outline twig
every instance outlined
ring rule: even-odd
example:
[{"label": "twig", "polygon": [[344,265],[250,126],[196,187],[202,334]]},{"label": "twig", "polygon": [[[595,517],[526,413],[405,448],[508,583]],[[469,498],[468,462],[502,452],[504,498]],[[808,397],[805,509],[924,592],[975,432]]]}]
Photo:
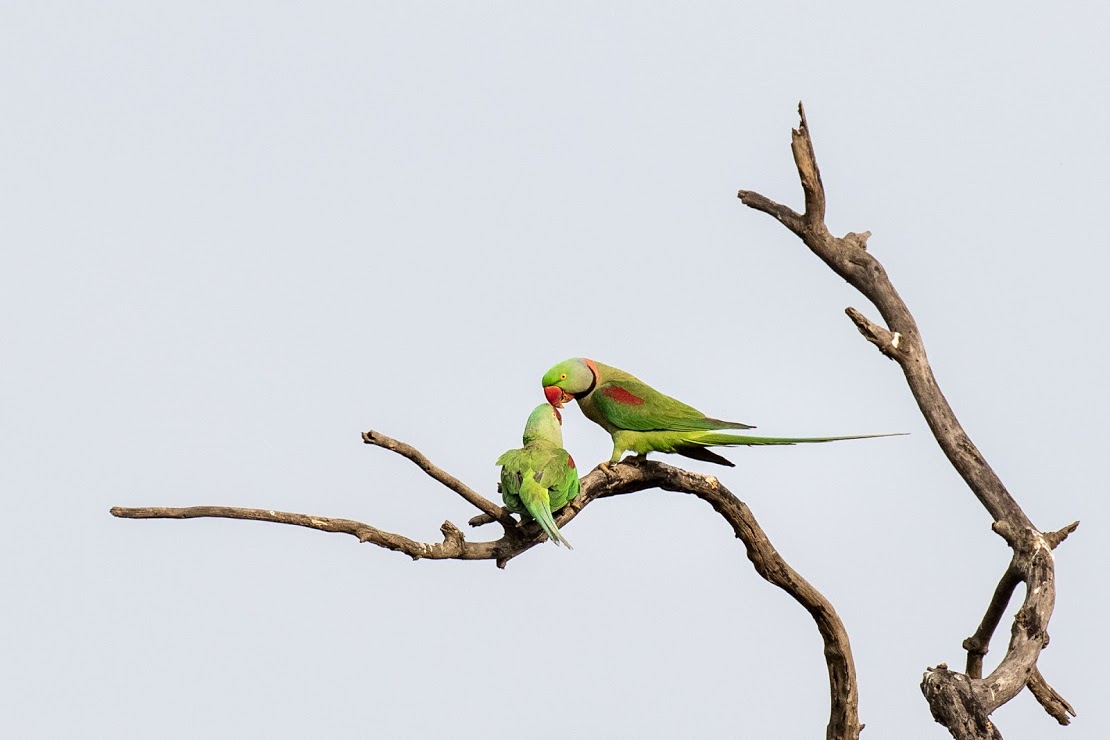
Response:
[{"label": "twig", "polygon": [[425,455],[415,448],[407,444],[370,430],[361,434],[364,443],[382,447],[405,457],[413,462],[431,477],[458,494],[492,519],[501,523],[508,528],[516,528],[516,521],[507,510],[484,497],[453,476],[433,464]]}]

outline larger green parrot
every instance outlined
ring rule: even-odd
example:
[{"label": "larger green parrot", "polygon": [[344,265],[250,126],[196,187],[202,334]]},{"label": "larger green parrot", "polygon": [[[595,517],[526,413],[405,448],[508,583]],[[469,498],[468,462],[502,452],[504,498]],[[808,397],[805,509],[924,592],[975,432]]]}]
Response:
[{"label": "larger green parrot", "polygon": [[679,454],[694,459],[730,466],[735,464],[706,448],[714,446],[750,445],[785,445],[890,436],[885,434],[797,438],[751,436],[716,432],[721,429],[752,429],[750,425],[707,417],[699,411],[652,388],[629,373],[586,358],[572,358],[555,365],[543,377],[544,394],[552,406],[557,408],[574,398],[586,417],[603,427],[612,436],[614,448],[610,463],[616,463],[626,450],[642,455],[654,451]]},{"label": "larger green parrot", "polygon": [[561,417],[556,409],[547,403],[542,403],[533,410],[528,419],[523,436],[524,448],[506,451],[495,463],[501,466],[501,491],[506,508],[525,517],[534,519],[552,542],[574,549],[559,530],[552,516],[580,493],[580,480],[573,458],[562,446]]}]

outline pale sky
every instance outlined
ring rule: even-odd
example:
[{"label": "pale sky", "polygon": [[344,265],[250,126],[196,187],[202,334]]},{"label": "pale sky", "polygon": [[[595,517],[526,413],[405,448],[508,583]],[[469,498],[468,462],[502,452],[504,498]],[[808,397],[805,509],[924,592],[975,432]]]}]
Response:
[{"label": "pale sky", "polygon": [[[1080,713],[1062,729],[1025,692],[994,715],[1007,740],[1110,737],[1106,682],[1107,444],[1108,193],[1110,92],[1110,7],[1104,2],[1049,4],[729,3],[178,3],[31,2],[0,5],[0,304],[4,321],[0,480],[7,502],[1,535],[0,734],[6,737],[822,737],[828,716],[827,676],[815,624],[787,595],[759,579],[725,523],[699,500],[657,490],[595,503],[565,529],[574,551],[543,544],[500,571],[491,563],[420,562],[340,536],[247,521],[117,521],[110,506],[228,504],[356,519],[419,539],[437,540],[444,518],[462,526],[476,511],[400,457],[360,442],[369,428],[414,444],[445,469],[494,498],[499,453],[516,445],[550,364],[583,354],[623,369],[706,412],[786,436],[908,431],[908,437],[789,448],[728,450],[732,470],[672,457],[666,462],[715,475],[748,504],[784,557],[835,604],[853,640],[866,738],[945,738],[917,688],[928,665],[963,666],[962,640],[974,632],[1010,552],[930,436],[896,367],[859,336],[842,309],[877,313],[779,224],[736,200],[740,187],[801,207],[788,143],[798,99],[805,101],[828,196],[832,231],[873,231],[870,245],[917,317],[940,384],[972,437],[1032,519],[1046,531],[1080,518],[1083,526],[1057,551],[1058,599],[1041,671]],[[565,415],[565,442],[584,472],[609,456],[609,437],[572,407]],[[1009,638],[1009,615],[987,657],[992,668]]]}]

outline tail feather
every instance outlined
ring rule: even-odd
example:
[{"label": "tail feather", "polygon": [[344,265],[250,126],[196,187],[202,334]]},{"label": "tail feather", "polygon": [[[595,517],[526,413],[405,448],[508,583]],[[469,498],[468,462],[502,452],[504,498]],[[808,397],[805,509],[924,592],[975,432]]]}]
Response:
[{"label": "tail feather", "polygon": [[853,435],[824,437],[767,437],[717,433],[699,433],[689,435],[688,441],[697,445],[730,446],[740,445],[751,446],[774,445],[790,445],[804,443],[819,443],[835,441],[898,436],[903,436],[907,433]]},{"label": "tail feather", "polygon": [[534,518],[551,541],[557,545],[561,544],[570,549],[574,548],[567,539],[563,536],[554,520],[553,515],[546,506],[540,505],[532,513]]},{"label": "tail feather", "polygon": [[693,445],[676,445],[673,451],[678,454],[689,458],[706,462],[714,463],[730,467],[736,467],[733,463],[726,458],[712,451],[706,447],[695,444]]},{"label": "tail feather", "polygon": [[536,473],[529,467],[524,473],[520,493],[521,501],[528,512],[539,525],[551,541],[557,545],[561,544],[570,549],[574,549],[559,530],[551,511],[549,490],[536,480]]},{"label": "tail feather", "polygon": [[713,426],[706,428],[711,429],[754,429],[756,426],[743,423],[728,421],[706,417],[705,422],[713,424]]}]

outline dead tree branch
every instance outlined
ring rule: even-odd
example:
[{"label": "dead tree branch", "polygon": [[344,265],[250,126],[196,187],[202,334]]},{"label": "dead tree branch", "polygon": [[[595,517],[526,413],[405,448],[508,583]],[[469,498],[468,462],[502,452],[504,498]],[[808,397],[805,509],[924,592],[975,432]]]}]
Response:
[{"label": "dead tree branch", "polygon": [[417,449],[407,444],[370,430],[361,435],[364,443],[382,447],[405,457],[413,462],[431,477],[458,494],[484,513],[492,521],[497,521],[508,527],[514,527],[516,523],[508,511],[485,498],[456,478],[435,465]]},{"label": "dead tree branch", "polygon": [[[792,132],[792,152],[804,193],[805,213],[801,214],[758,193],[742,190],[737,195],[745,205],[773,216],[805,243],[807,247],[873,304],[887,326],[877,325],[851,306],[845,310],[864,337],[901,367],[915,401],[945,455],[993,519],[995,531],[1005,538],[1015,555],[1000,583],[977,632],[963,644],[968,651],[968,674],[959,674],[942,665],[927,672],[921,685],[934,717],[957,739],[1002,738],[988,716],[1028,685],[1043,707],[1064,724],[1071,708],[1041,677],[1036,666],[1041,649],[1048,643],[1047,626],[1054,606],[1055,588],[1052,550],[1078,523],[1046,536],[1037,530],[962,428],[933,375],[918,326],[878,260],[867,251],[868,231],[834,238],[824,222],[826,199],[803,106],[799,105],[800,126]],[[1014,620],[1007,653],[997,668],[987,678],[982,678],[982,658],[1018,582],[1026,583],[1026,597]]]},{"label": "dead tree branch", "polygon": [[[750,561],[761,576],[790,595],[811,614],[822,637],[830,684],[831,708],[826,737],[830,740],[857,740],[859,735],[857,678],[846,629],[830,603],[780,556],[748,507],[714,477],[691,473],[662,463],[636,457],[616,465],[599,467],[583,478],[580,495],[556,515],[557,522],[562,528],[594,500],[655,488],[692,495],[710,504],[730,525],[736,537],[743,541]],[[268,510],[215,506],[197,506],[184,508],[152,507],[133,508],[115,507],[110,510],[115,517],[138,519],[182,519],[214,517],[270,522],[351,535],[364,542],[406,554],[414,559],[494,560],[501,569],[511,560],[546,539],[537,524],[517,524],[512,518],[499,540],[468,542],[463,532],[449,520],[442,524],[443,542],[421,542],[356,521]],[[486,509],[501,509],[435,466],[413,447],[372,431],[363,434],[363,439],[414,460],[425,471],[482,510],[479,523],[502,521],[497,512]]]},{"label": "dead tree branch", "polygon": [[1076,713],[1070,704],[1057,692],[1050,686],[1040,673],[1039,669],[1035,668],[1027,684],[1031,692],[1045,710],[1062,725],[1070,725],[1070,717],[1075,717]]}]

